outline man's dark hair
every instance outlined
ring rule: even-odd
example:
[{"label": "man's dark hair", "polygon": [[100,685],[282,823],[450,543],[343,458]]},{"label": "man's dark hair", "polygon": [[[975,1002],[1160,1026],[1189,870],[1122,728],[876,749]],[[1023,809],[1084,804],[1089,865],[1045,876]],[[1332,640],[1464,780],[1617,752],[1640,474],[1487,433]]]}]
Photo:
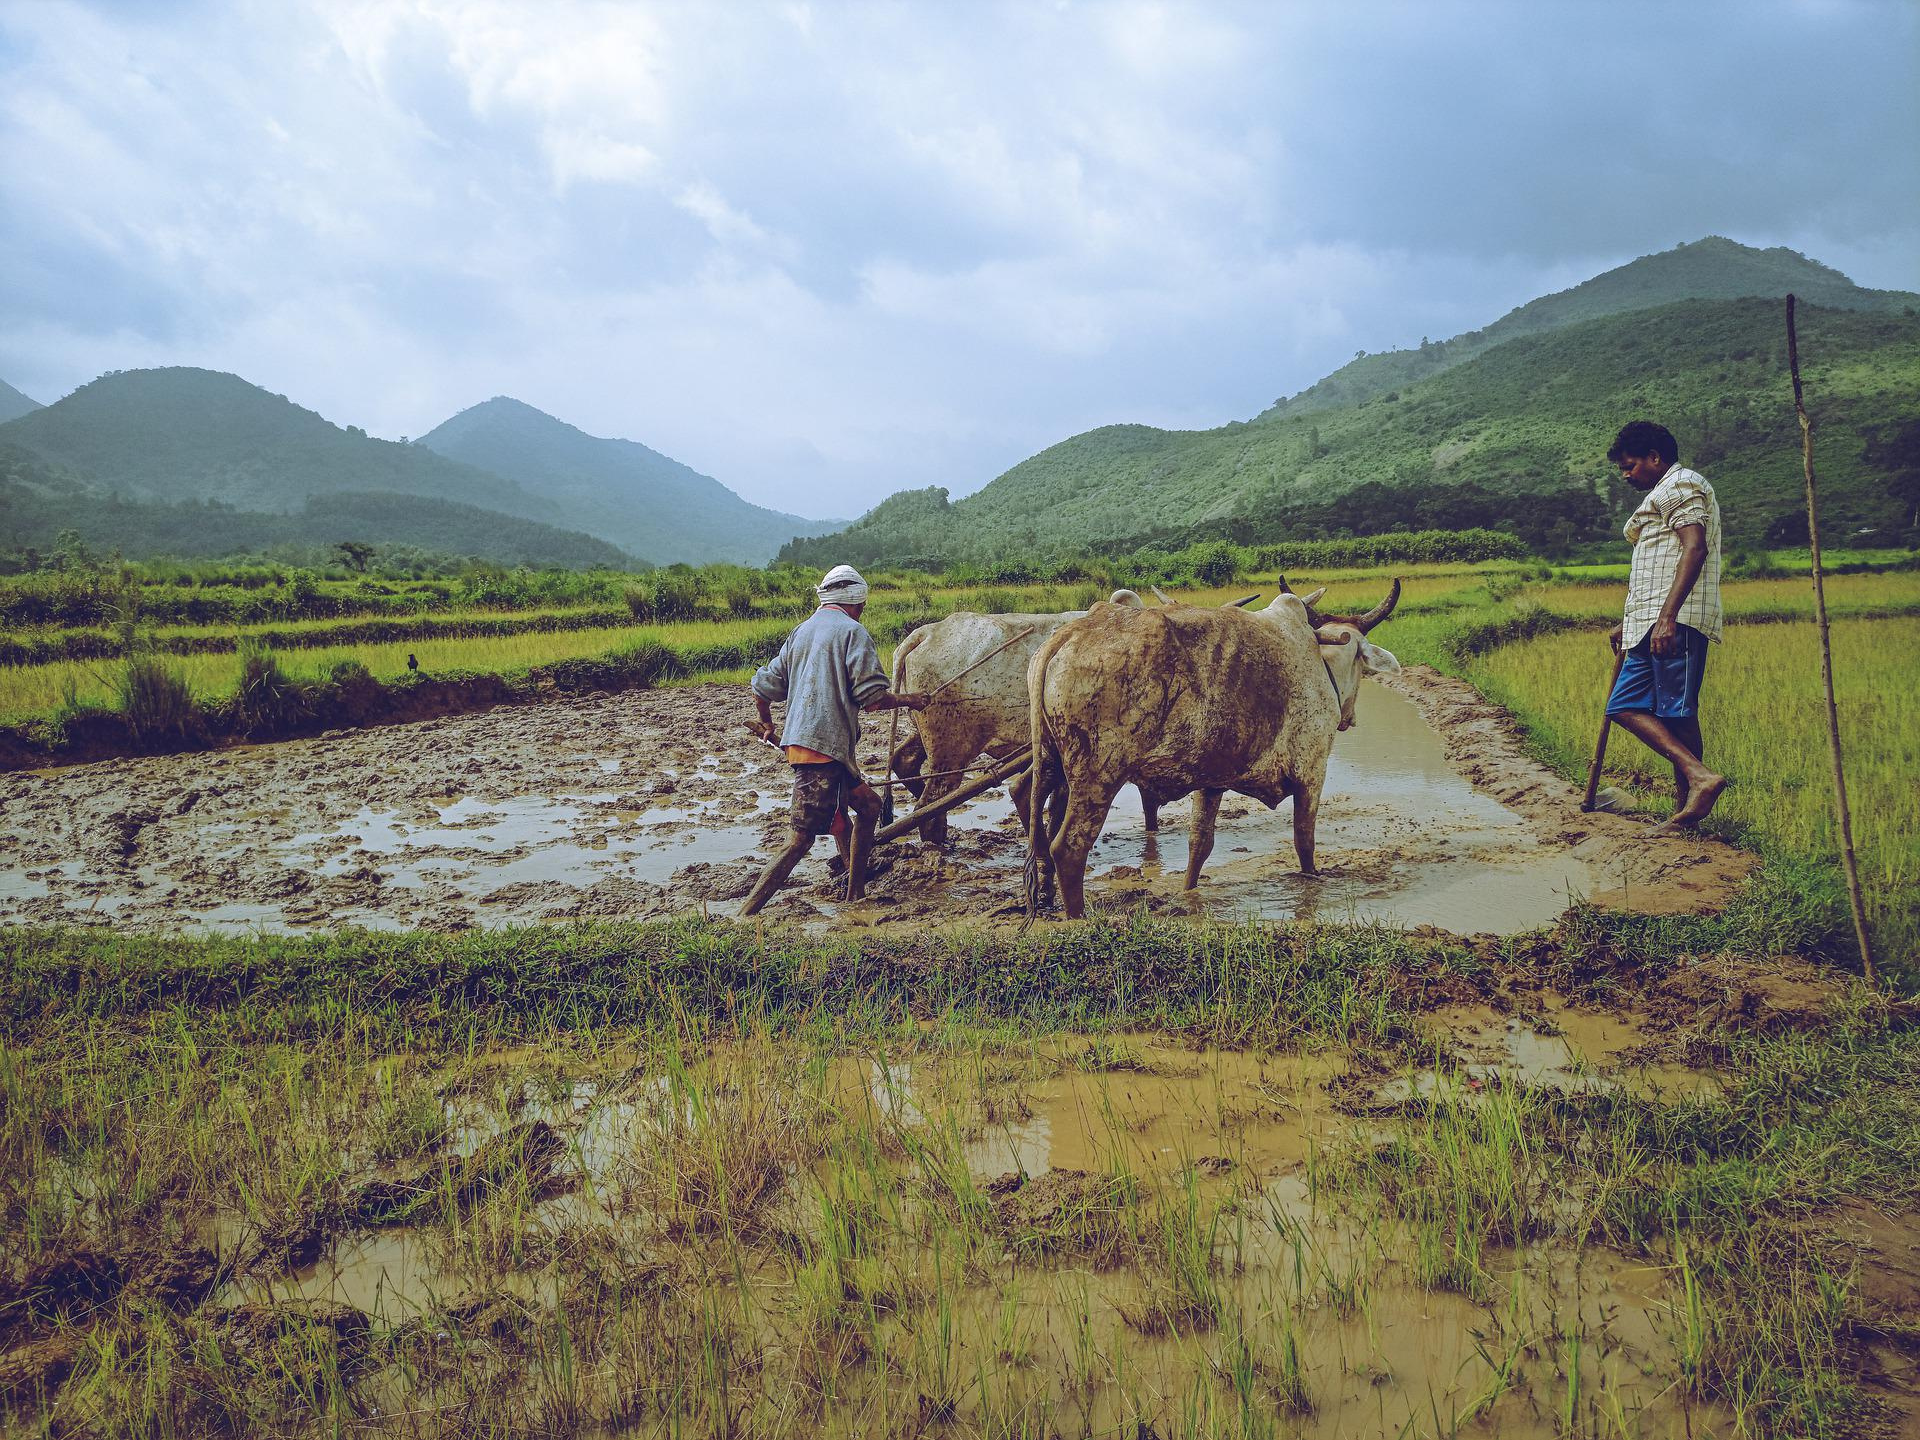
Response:
[{"label": "man's dark hair", "polygon": [[1625,457],[1642,457],[1655,454],[1667,465],[1675,463],[1678,457],[1677,443],[1674,436],[1666,427],[1650,421],[1636,420],[1621,428],[1607,454],[1608,461],[1617,464]]}]

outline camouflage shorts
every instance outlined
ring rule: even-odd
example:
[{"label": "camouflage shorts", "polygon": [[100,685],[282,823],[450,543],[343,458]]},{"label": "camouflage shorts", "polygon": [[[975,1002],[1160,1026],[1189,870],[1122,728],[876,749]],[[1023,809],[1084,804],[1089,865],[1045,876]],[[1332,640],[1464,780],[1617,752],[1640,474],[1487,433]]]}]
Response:
[{"label": "camouflage shorts", "polygon": [[794,763],[794,784],[791,806],[791,827],[797,833],[816,836],[830,832],[834,820],[846,806],[848,795],[862,782],[838,761]]}]

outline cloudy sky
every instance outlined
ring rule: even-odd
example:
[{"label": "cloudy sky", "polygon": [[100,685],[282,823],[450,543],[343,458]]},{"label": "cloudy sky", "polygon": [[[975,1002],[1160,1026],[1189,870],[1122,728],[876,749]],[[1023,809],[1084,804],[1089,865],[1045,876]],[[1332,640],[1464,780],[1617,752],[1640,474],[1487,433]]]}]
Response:
[{"label": "cloudy sky", "polygon": [[941,483],[960,495],[1058,438],[1116,420],[1195,428],[1247,417],[1353,356],[1461,331],[1625,260],[1710,233],[1802,250],[1873,286],[1920,289],[1920,5],[1908,0],[1699,3],[1134,3],[1130,0],[624,3],[547,0],[130,0],[119,5],[0,0],[0,377],[47,402],[107,369],[183,363],[233,371],[322,413],[391,437],[418,434],[486,396],[508,393],[594,432],[638,439],[718,477],[750,499],[811,516],[856,514],[896,488]]}]

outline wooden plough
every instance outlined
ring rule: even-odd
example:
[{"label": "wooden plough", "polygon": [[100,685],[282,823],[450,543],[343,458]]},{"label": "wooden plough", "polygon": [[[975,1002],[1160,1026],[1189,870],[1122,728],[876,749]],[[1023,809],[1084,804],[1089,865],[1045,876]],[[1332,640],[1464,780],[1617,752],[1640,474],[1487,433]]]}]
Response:
[{"label": "wooden plough", "polygon": [[1026,747],[961,786],[906,816],[882,827],[874,835],[874,844],[891,841],[917,828],[924,822],[974,797],[996,785],[1007,782],[1031,767],[1031,747]]}]

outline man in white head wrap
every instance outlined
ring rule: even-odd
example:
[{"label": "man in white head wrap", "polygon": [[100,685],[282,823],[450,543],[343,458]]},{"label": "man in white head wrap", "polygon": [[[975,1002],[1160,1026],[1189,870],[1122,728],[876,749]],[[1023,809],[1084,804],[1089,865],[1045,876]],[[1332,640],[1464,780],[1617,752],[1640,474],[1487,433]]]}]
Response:
[{"label": "man in white head wrap", "polygon": [[820,607],[790,635],[776,656],[757,671],[750,682],[759,715],[756,731],[771,743],[777,736],[770,705],[785,700],[787,709],[777,738],[795,772],[790,841],[768,866],[741,907],[742,918],[759,912],[821,833],[832,833],[846,865],[848,900],[862,897],[874,827],[881,809],[881,798],[860,774],[855,757],[861,711],[925,708],[924,696],[891,694],[872,636],[858,621],[869,592],[864,578],[850,565],[837,565],[816,586]]}]

